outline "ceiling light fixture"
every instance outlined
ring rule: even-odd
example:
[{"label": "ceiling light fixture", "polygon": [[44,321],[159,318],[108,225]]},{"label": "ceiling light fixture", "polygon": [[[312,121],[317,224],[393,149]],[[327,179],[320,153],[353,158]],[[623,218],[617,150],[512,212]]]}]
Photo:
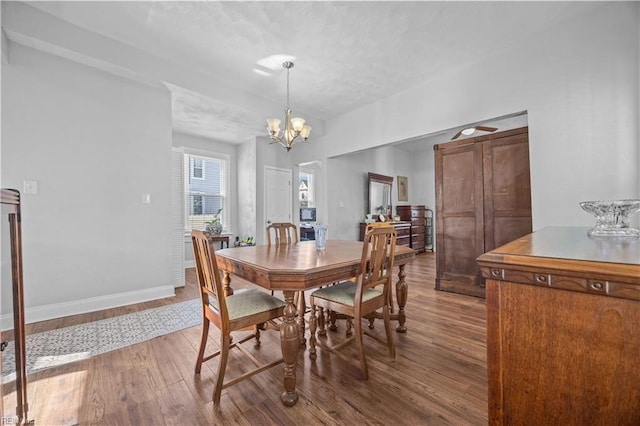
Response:
[{"label": "ceiling light fixture", "polygon": [[473,135],[476,131],[493,132],[499,129],[495,127],[494,127],[478,125],[479,126],[476,126],[465,128],[459,131],[455,134],[451,140],[455,140],[456,139],[462,135],[467,136]]},{"label": "ceiling light fixture", "polygon": [[285,111],[284,133],[280,134],[280,126],[281,120],[274,118],[267,119],[268,129],[270,135],[271,143],[280,143],[288,152],[292,148],[294,144],[301,140],[307,141],[311,130],[311,127],[305,123],[305,119],[298,117],[291,118],[291,111],[289,103],[289,71],[294,66],[293,62],[288,61],[281,64],[287,71],[287,101]]}]

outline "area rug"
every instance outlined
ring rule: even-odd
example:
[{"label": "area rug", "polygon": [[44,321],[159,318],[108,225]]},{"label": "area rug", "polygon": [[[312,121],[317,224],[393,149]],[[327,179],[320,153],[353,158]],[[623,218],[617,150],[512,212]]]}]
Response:
[{"label": "area rug", "polygon": [[[88,358],[100,354],[118,349],[173,332],[201,324],[201,311],[199,298],[187,301],[106,319],[30,335],[26,335],[26,370],[27,374],[64,364]],[[10,341],[2,355],[2,383],[15,380],[15,360],[14,341]]]}]

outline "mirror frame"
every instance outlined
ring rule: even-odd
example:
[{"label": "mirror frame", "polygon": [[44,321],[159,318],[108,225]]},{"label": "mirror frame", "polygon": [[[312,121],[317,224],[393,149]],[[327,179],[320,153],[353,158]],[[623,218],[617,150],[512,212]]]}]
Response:
[{"label": "mirror frame", "polygon": [[381,175],[376,173],[368,172],[368,206],[366,214],[373,214],[376,221],[380,220],[377,212],[372,212],[372,183],[379,183],[384,185],[388,185],[389,206],[387,211],[384,215],[386,219],[384,220],[390,220],[393,211],[392,206],[392,187],[394,178],[390,176]]}]

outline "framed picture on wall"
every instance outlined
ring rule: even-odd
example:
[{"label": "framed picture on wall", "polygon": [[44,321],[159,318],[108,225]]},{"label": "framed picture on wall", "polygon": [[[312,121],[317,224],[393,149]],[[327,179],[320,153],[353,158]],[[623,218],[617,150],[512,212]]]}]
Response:
[{"label": "framed picture on wall", "polygon": [[398,188],[398,201],[408,201],[408,178],[403,176],[397,176]]}]

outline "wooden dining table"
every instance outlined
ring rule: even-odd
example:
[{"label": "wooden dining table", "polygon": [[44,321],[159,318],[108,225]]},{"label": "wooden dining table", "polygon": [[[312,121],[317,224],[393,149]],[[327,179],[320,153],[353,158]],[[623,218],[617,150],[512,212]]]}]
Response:
[{"label": "wooden dining table", "polygon": [[[227,248],[215,252],[218,266],[223,272],[223,285],[226,296],[233,294],[230,275],[234,275],[266,289],[283,292],[286,304],[283,322],[280,326],[281,345],[284,362],[284,390],[281,399],[285,406],[294,406],[299,398],[296,389],[296,371],[297,359],[304,336],[304,316],[298,315],[294,297],[295,293],[339,281],[349,279],[357,275],[362,253],[362,241],[328,240],[323,251],[316,250],[315,241],[305,241],[290,245],[254,246]],[[398,321],[397,332],[406,332],[405,322],[406,316],[404,309],[407,300],[408,288],[405,278],[404,266],[417,254],[413,249],[403,246],[396,246],[394,265],[399,267],[396,295],[398,310],[391,318]]]}]

